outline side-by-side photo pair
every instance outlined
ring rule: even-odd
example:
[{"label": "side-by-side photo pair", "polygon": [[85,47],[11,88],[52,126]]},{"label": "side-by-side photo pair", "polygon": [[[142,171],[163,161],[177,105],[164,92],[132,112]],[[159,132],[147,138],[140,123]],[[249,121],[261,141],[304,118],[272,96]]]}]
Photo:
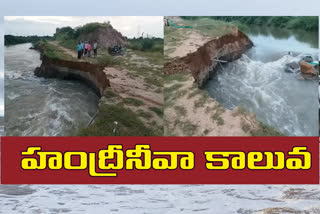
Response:
[{"label": "side-by-side photo pair", "polygon": [[4,23],[5,113],[5,134],[9,136],[319,136],[318,61],[318,17],[249,17],[224,16],[200,17],[190,16],[170,17],[51,17],[48,24],[48,17],[17,17],[7,16]]},{"label": "side-by-side photo pair", "polygon": [[[4,36],[0,36],[0,44],[4,44],[4,53],[0,52],[0,135],[15,136],[318,136],[320,106],[318,17],[306,16],[293,17],[285,16],[242,16],[217,16],[207,17],[185,16],[136,16],[75,17],[71,16],[6,16],[0,30],[4,28]],[[320,213],[320,186],[310,185],[122,185],[0,185],[0,213],[160,213],[210,213],[227,214],[231,213],[248,214]],[[190,169],[181,173],[174,168],[171,172],[179,174],[178,182],[190,173]],[[267,160],[279,164],[278,156],[268,156]],[[247,182],[244,177],[231,173],[241,183]],[[35,163],[34,154],[25,159],[29,164]],[[114,164],[118,162],[108,157],[103,163]],[[143,176],[153,174],[154,171],[140,170]],[[274,182],[273,169],[269,171],[270,183]],[[167,158],[159,158],[159,164],[166,164]],[[60,177],[67,171],[55,170]],[[219,177],[219,172],[212,170],[212,176]],[[232,165],[238,165],[242,161],[238,161],[232,161]],[[132,179],[130,172],[139,170],[133,170],[124,175]],[[52,158],[52,150],[45,158]],[[93,171],[101,166],[93,164]],[[255,171],[258,178],[262,170]],[[79,177],[75,176],[73,180],[77,183]],[[119,152],[111,158],[118,158]],[[170,176],[169,170],[162,168]],[[185,157],[179,155],[180,161]],[[175,157],[170,155],[171,162]],[[107,140],[106,146],[112,142]],[[108,183],[109,177],[104,177]]]}]

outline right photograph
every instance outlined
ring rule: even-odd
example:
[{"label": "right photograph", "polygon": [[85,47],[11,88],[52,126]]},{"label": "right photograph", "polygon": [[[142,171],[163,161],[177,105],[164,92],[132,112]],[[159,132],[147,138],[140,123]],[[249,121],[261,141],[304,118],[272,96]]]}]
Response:
[{"label": "right photograph", "polygon": [[164,70],[164,136],[319,136],[319,106],[318,101],[319,72],[318,17],[306,16],[291,17],[287,16],[264,16],[258,17],[242,16],[224,16],[200,17],[190,16],[172,17],[166,16],[164,20],[164,57],[165,61]]}]

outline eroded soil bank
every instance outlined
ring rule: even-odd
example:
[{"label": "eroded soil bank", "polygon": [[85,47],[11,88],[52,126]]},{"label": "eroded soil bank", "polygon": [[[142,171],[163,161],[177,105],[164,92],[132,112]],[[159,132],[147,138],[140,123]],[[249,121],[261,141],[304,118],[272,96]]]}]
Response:
[{"label": "eroded soil bank", "polygon": [[36,76],[41,77],[50,78],[71,79],[75,79],[83,81],[90,87],[94,89],[101,97],[105,89],[110,86],[109,81],[103,71],[104,66],[91,64],[86,62],[78,62],[70,61],[59,59],[52,59],[46,56],[47,55],[42,55],[42,63],[40,67],[36,68],[35,72],[34,72]]},{"label": "eroded soil bank", "polygon": [[171,74],[187,72],[191,72],[195,80],[199,87],[202,87],[206,82],[210,76],[210,73],[214,72],[219,62],[213,60],[221,60],[229,62],[241,57],[241,54],[253,46],[253,44],[248,37],[236,28],[234,28],[230,34],[227,34],[209,41],[202,46],[198,48],[195,52],[191,53],[186,56],[165,64],[165,68],[164,70],[165,74]]}]

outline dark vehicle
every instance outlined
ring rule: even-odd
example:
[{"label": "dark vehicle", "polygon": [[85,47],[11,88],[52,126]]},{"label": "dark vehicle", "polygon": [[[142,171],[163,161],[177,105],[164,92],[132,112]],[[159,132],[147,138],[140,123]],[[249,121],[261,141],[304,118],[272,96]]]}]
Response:
[{"label": "dark vehicle", "polygon": [[124,55],[124,49],[123,47],[119,45],[114,45],[116,46],[110,47],[108,48],[109,54],[113,56],[116,55]]}]

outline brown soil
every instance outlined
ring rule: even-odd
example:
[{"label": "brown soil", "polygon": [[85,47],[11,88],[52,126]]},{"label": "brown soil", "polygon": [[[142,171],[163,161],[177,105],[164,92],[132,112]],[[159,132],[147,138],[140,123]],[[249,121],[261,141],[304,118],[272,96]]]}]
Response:
[{"label": "brown soil", "polygon": [[100,28],[93,32],[87,34],[81,35],[79,39],[85,41],[92,41],[97,40],[98,42],[99,48],[104,48],[111,47],[117,45],[119,45],[124,46],[127,42],[127,41],[122,35],[122,34],[115,29],[110,25],[110,26],[104,28]]},{"label": "brown soil", "polygon": [[[188,39],[183,40],[182,44],[181,44],[177,47],[175,49],[172,53],[169,53],[169,57],[172,58],[180,58],[185,56],[191,53],[196,52],[198,48],[205,44],[206,42],[210,41],[210,38],[202,36],[200,33],[195,30],[194,30],[189,33],[191,31],[185,31],[189,34],[187,38]],[[184,29],[179,29],[182,30],[186,30]]]}]

